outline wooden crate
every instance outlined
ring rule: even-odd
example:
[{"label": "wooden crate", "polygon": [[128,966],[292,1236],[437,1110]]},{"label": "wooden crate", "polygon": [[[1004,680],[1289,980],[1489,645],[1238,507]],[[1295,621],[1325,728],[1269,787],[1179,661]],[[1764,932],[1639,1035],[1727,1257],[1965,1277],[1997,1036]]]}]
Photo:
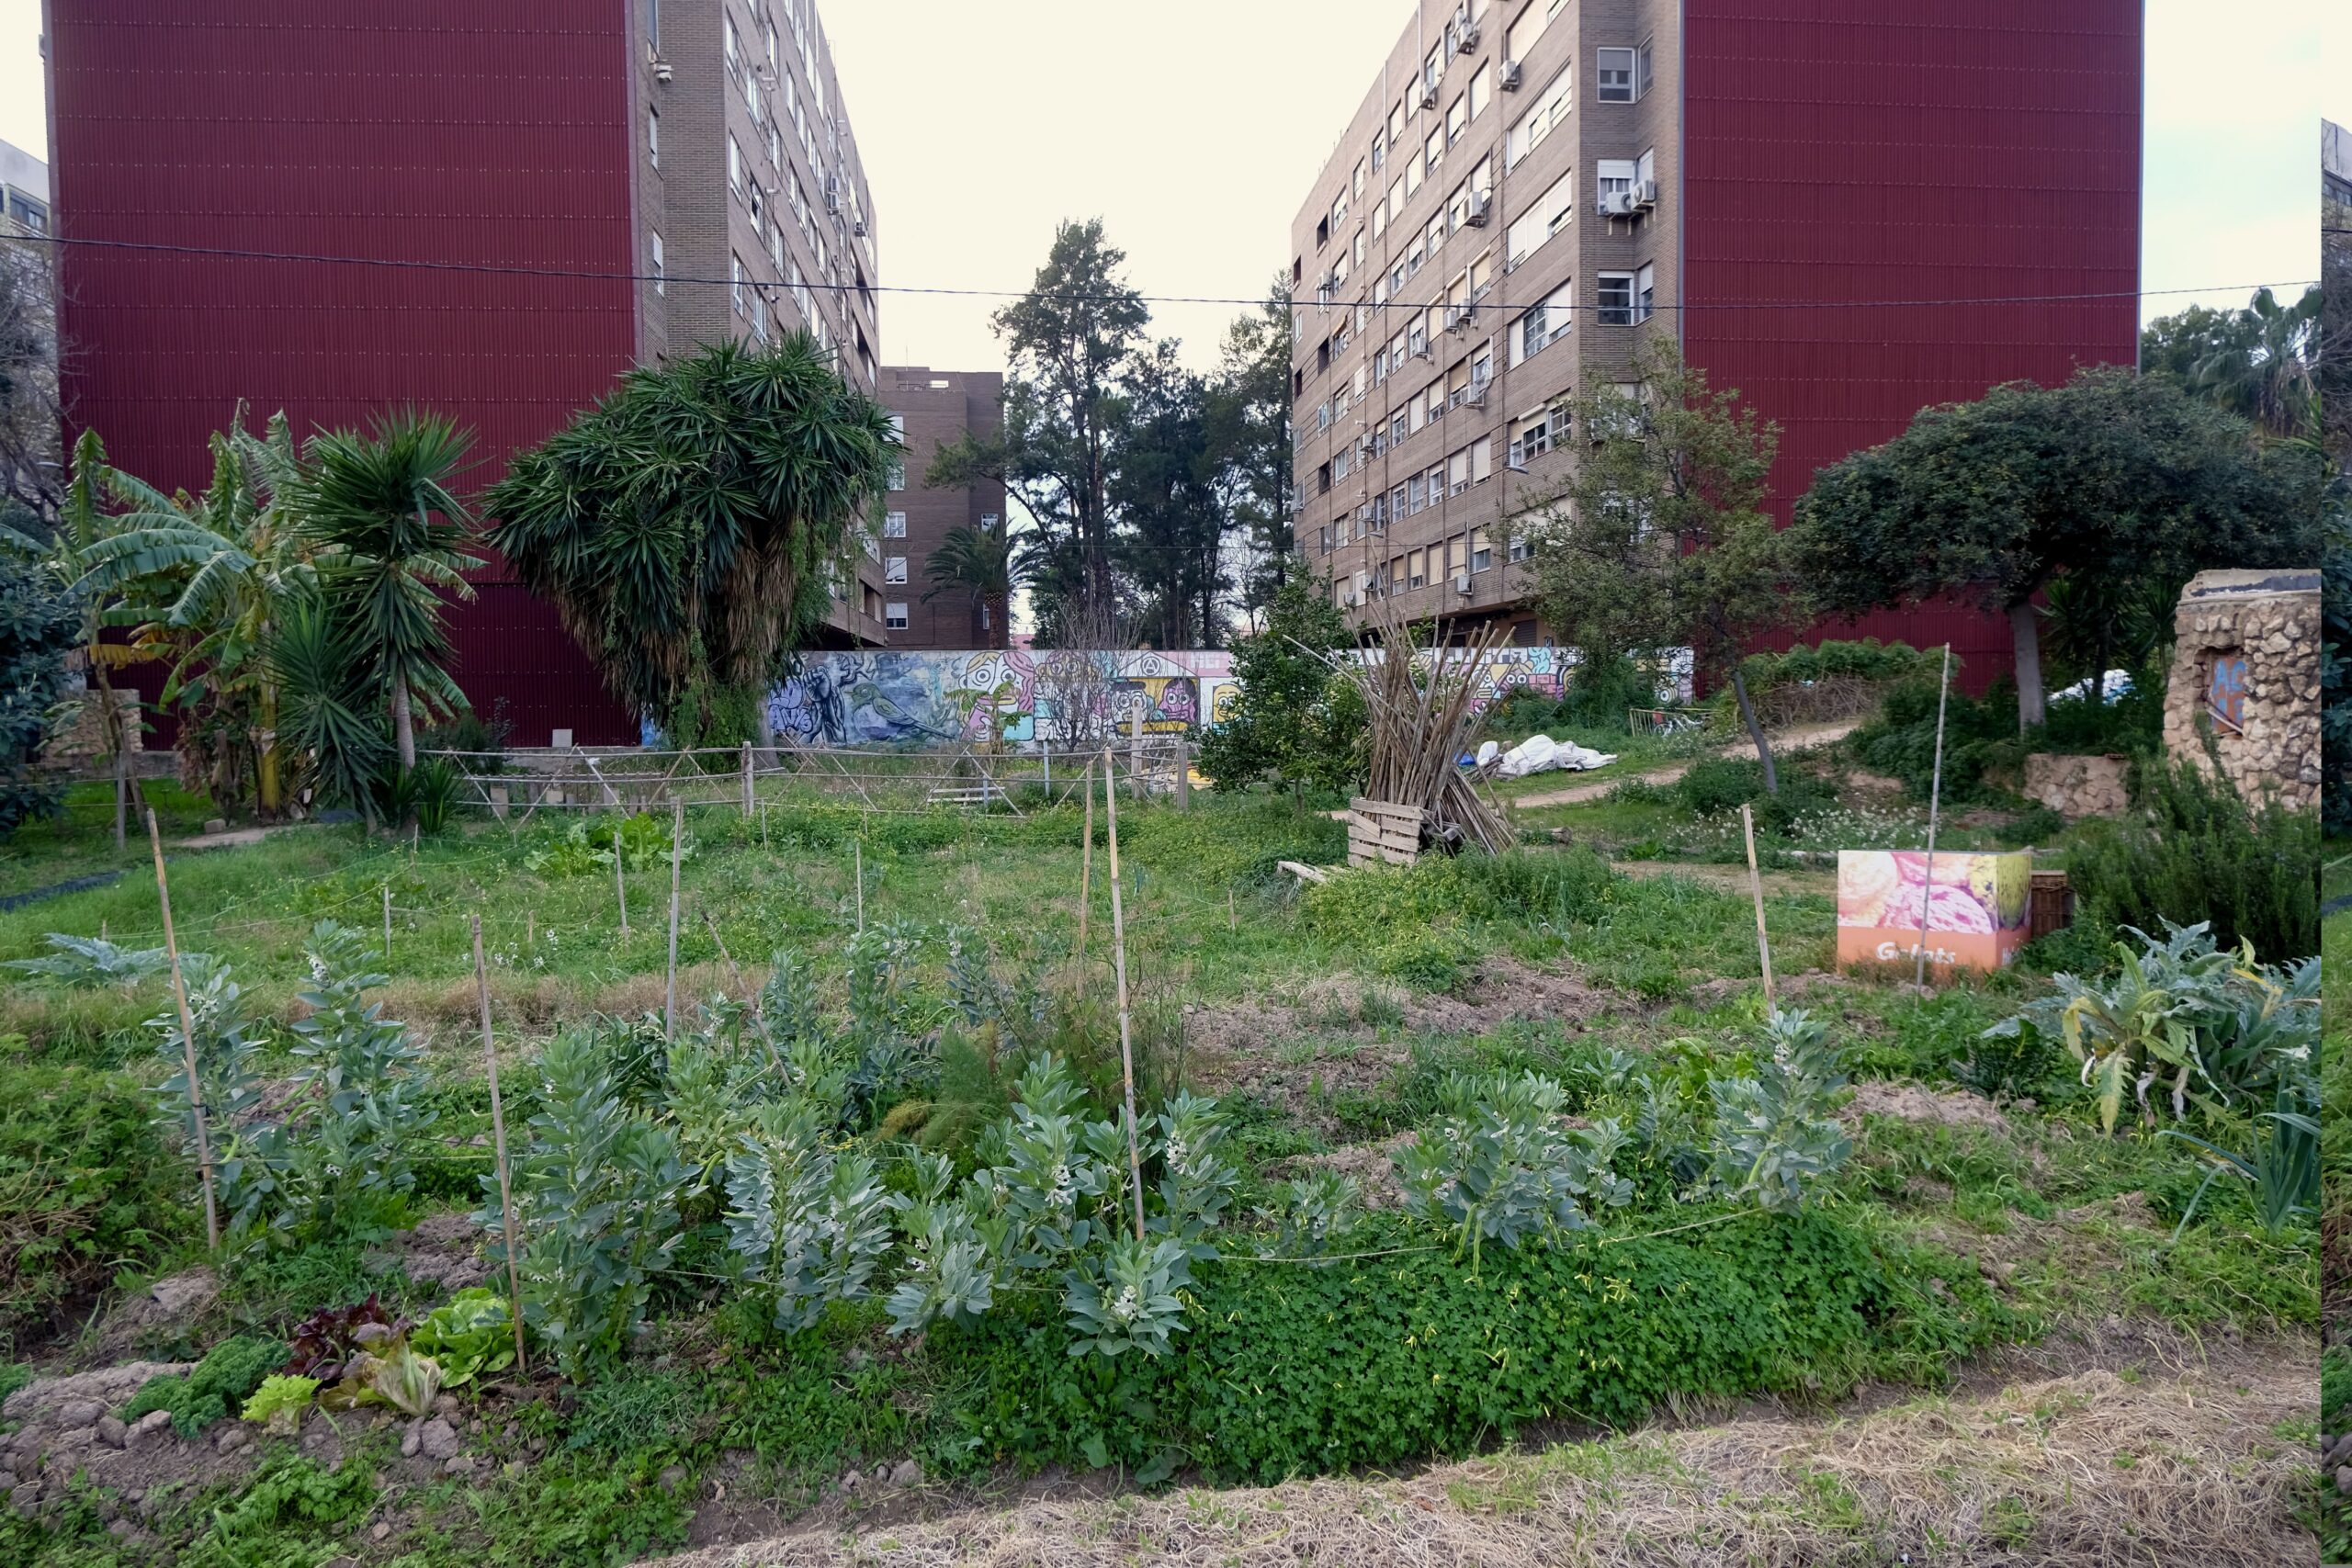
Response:
[{"label": "wooden crate", "polygon": [[2028,925],[2028,940],[2035,940],[2071,926],[2074,914],[2074,898],[2066,873],[2063,870],[2031,872]]},{"label": "wooden crate", "polygon": [[1418,861],[1424,812],[1419,807],[1358,797],[1352,800],[1348,814],[1351,867],[1377,863],[1409,865]]}]

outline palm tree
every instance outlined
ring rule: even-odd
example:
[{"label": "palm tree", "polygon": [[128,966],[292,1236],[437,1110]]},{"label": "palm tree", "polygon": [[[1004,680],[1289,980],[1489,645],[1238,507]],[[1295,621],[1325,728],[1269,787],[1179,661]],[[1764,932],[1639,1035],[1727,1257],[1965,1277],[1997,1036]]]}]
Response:
[{"label": "palm tree", "polygon": [[481,563],[462,550],[469,514],[449,488],[472,436],[444,417],[406,408],[375,420],[368,435],[342,430],[316,434],[307,442],[296,497],[300,529],[313,550],[328,612],[371,662],[378,685],[388,696],[397,756],[403,772],[415,766],[415,708],[453,714],[467,702],[444,665],[449,647],[443,621],[443,592],[469,601],[474,593],[462,574]]},{"label": "palm tree", "polygon": [[[765,351],[722,343],[670,367],[630,371],[616,390],[540,446],[518,455],[484,500],[490,539],[531,589],[552,601],[616,698],[676,735],[705,731],[713,686],[760,698],[779,673],[784,658],[825,619],[833,578],[900,449],[881,407],[846,383],[809,336],[795,333]],[[765,701],[753,702],[760,742],[772,745]]]},{"label": "palm tree", "polygon": [[300,486],[299,461],[284,414],[273,415],[263,436],[246,431],[242,403],[230,429],[212,437],[215,479],[202,497],[169,497],[128,475],[114,474],[110,487],[131,510],[115,520],[119,532],[91,549],[78,590],[94,598],[119,592],[132,596],[137,612],[151,617],[136,635],[138,645],[175,653],[163,698],[226,719],[243,742],[214,762],[214,795],[224,803],[235,794],[243,759],[250,755],[263,814],[275,817],[285,803],[277,730],[280,687],[271,671],[268,647],[293,603],[316,594],[317,576],[308,542],[295,525],[289,500]]},{"label": "palm tree", "polygon": [[925,602],[950,592],[965,592],[981,611],[988,648],[1000,649],[1010,647],[1009,599],[1028,575],[1028,560],[1016,547],[1005,520],[999,518],[977,527],[960,525],[948,530],[930,557],[927,572],[936,585],[924,594]]},{"label": "palm tree", "polygon": [[2314,284],[2294,306],[2281,306],[2267,288],[2258,290],[2248,306],[2219,326],[2214,346],[2195,362],[2188,375],[2190,386],[2214,402],[2251,421],[2274,436],[2294,439],[2316,430],[2318,414],[2312,367],[2313,336],[2320,311],[2322,290]]}]

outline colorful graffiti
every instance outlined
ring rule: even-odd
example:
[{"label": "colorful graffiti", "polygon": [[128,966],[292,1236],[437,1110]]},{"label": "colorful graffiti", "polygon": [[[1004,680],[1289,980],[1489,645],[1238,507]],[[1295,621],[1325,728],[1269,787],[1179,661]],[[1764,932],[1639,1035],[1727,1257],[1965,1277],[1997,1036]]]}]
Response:
[{"label": "colorful graffiti", "polygon": [[1220,651],[1092,653],[1073,651],[899,652],[859,650],[808,655],[799,671],[770,694],[770,716],[779,739],[808,744],[938,745],[1000,737],[1012,744],[1060,741],[1072,728],[1055,707],[1083,700],[1094,710],[1089,734],[1114,726],[1123,732],[1139,709],[1146,733],[1190,733],[1232,684],[1230,653]]}]

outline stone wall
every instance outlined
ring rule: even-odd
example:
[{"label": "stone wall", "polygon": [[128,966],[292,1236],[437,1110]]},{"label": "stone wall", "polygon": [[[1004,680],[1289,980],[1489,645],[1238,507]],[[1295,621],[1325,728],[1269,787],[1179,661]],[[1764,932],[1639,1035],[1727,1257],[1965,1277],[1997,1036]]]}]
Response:
[{"label": "stone wall", "polygon": [[2167,684],[2163,739],[2168,753],[2206,765],[2206,736],[2211,736],[2223,770],[2250,801],[2272,795],[2292,808],[2316,808],[2321,787],[2320,703],[2321,585],[2318,572],[2306,570],[2201,572],[2186,587],[2177,609],[2175,650]]},{"label": "stone wall", "polygon": [[2130,759],[2119,754],[2086,755],[2035,753],[2024,758],[2022,795],[2071,819],[2087,817],[2120,817],[2128,809],[2130,799],[2126,778]]}]

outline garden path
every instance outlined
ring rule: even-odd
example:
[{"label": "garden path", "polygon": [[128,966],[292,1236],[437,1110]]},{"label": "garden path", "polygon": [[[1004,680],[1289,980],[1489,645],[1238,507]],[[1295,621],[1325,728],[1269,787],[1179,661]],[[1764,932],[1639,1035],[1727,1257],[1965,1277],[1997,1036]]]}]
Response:
[{"label": "garden path", "polygon": [[[1687,761],[1635,774],[1607,777],[1600,781],[1545,793],[1518,796],[1506,802],[1510,808],[1521,810],[1545,807],[1578,804],[1601,798],[1630,776],[1645,784],[1662,785],[1679,781],[1692,764]],[[1859,717],[1825,724],[1796,727],[1775,738],[1776,756],[1831,744],[1852,733],[1864,721]],[[1715,749],[1713,756],[1736,757],[1752,753],[1752,744],[1744,738]]]}]

